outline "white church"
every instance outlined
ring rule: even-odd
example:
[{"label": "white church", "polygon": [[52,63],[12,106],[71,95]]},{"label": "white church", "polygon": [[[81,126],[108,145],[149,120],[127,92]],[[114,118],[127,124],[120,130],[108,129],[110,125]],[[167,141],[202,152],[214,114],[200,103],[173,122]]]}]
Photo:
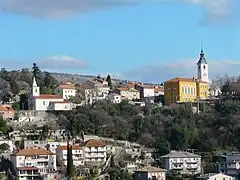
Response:
[{"label": "white church", "polygon": [[34,76],[33,81],[32,88],[29,95],[28,100],[28,109],[31,110],[39,111],[56,110],[54,111],[61,110],[72,110],[74,105],[74,104],[70,102],[66,99],[59,95],[47,94],[41,94],[40,92],[40,88],[37,84],[35,77]]}]

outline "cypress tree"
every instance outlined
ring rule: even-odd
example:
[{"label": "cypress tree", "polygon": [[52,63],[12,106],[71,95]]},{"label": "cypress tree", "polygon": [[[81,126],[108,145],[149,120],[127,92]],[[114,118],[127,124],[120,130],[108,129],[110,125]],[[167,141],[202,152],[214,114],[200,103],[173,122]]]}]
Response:
[{"label": "cypress tree", "polygon": [[70,144],[68,142],[67,149],[67,178],[70,180],[73,178],[73,163],[72,150],[72,146],[68,145]]},{"label": "cypress tree", "polygon": [[108,74],[107,78],[106,79],[107,83],[108,81],[108,88],[109,86],[111,90],[112,88],[112,84],[110,75]]}]

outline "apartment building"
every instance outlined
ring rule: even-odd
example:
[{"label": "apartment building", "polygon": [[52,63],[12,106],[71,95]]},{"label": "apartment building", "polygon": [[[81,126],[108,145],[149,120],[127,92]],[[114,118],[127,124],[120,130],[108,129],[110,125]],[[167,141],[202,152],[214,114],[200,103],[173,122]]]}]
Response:
[{"label": "apartment building", "polygon": [[18,172],[17,172],[20,179],[30,179],[27,177],[33,177],[39,175],[43,176],[56,171],[57,167],[56,166],[56,155],[53,153],[47,150],[40,147],[29,147],[11,155],[11,161],[13,164],[14,168],[16,168]]},{"label": "apartment building", "polygon": [[182,174],[186,174],[190,175],[199,174],[202,172],[201,157],[201,156],[192,153],[181,151],[171,151],[170,153],[161,157],[160,159],[162,163],[162,166],[168,171],[165,173],[170,174],[172,169],[180,172]]},{"label": "apartment building", "polygon": [[105,162],[107,157],[106,156],[106,145],[100,140],[92,139],[90,139],[84,143],[85,160],[87,162],[96,162],[102,163],[100,162]]},{"label": "apartment building", "polygon": [[234,177],[235,180],[239,180],[240,162],[240,153],[226,153],[219,155],[214,158],[215,160],[216,165],[217,169],[217,172],[221,172],[230,176]]},{"label": "apartment building", "polygon": [[[73,163],[74,166],[80,166],[84,165],[84,153],[83,148],[78,145],[72,145],[72,149]],[[63,165],[67,166],[67,149],[68,151],[67,145],[63,146],[59,146],[56,150],[57,162],[59,165],[65,164]]]}]

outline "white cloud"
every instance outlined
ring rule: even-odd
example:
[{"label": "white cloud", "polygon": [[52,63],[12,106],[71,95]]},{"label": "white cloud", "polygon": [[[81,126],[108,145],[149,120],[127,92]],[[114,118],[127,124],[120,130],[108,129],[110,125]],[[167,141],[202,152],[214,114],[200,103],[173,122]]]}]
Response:
[{"label": "white cloud", "polygon": [[83,61],[69,56],[63,55],[57,55],[59,56],[55,56],[42,58],[36,61],[37,65],[41,68],[54,69],[70,69],[83,68],[87,67],[87,64]]},{"label": "white cloud", "polygon": [[[187,60],[183,60],[170,62],[165,64],[155,64],[143,67],[138,68],[128,72],[122,73],[122,74],[121,78],[125,79],[128,78],[128,79],[141,81],[148,82],[156,82],[156,83],[164,81],[171,78],[178,77],[196,77],[197,73],[196,60],[193,60],[189,59]],[[227,74],[230,76],[239,76],[240,63],[239,61],[231,60],[215,60],[211,61],[208,61],[209,65],[209,78],[215,78],[218,76],[224,76],[222,75]]]},{"label": "white cloud", "polygon": [[11,60],[7,59],[1,60],[0,61],[1,66],[6,68],[9,69],[29,68],[31,69],[32,67],[33,62],[35,62],[40,68],[41,69],[51,71],[59,70],[62,71],[67,70],[71,70],[85,68],[87,67],[87,64],[83,61],[79,59],[71,57],[72,56],[58,55],[57,56],[47,57],[37,59],[33,60]]},{"label": "white cloud", "polygon": [[220,19],[228,14],[229,9],[229,5],[231,0],[0,0],[0,9],[4,12],[10,12],[27,14],[40,17],[51,18],[57,18],[66,17],[78,13],[86,12],[90,11],[99,10],[108,7],[122,5],[127,4],[131,4],[149,2],[161,3],[172,2],[177,2],[188,3],[199,6],[203,6],[206,10],[206,15],[211,15],[212,19],[216,19],[217,17]]}]

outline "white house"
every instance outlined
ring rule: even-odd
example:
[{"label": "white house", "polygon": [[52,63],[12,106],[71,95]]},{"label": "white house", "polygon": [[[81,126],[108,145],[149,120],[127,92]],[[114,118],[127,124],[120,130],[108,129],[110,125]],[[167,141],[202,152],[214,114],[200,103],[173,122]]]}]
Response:
[{"label": "white house", "polygon": [[84,143],[85,160],[87,162],[105,162],[107,157],[106,149],[106,145],[100,140],[92,139],[90,139]]},{"label": "white house", "polygon": [[70,99],[71,97],[75,97],[76,95],[76,91],[77,91],[74,83],[73,85],[72,83],[68,82],[69,83],[61,84],[54,90],[55,93],[59,95],[65,99]]},{"label": "white house", "polygon": [[[72,149],[73,161],[73,165],[76,166],[80,166],[84,165],[84,155],[83,148],[78,145],[71,145]],[[57,161],[59,165],[64,164],[66,167],[67,165],[67,145],[63,146],[60,146],[56,149]]]},{"label": "white house", "polygon": [[202,170],[201,167],[201,156],[192,153],[181,151],[171,151],[170,153],[161,157],[161,162],[163,163],[164,169],[168,170],[167,171],[167,175],[171,173],[171,170],[175,170],[180,172],[182,174],[192,174],[190,175],[196,174],[200,174]]},{"label": "white house", "polygon": [[113,103],[117,103],[115,104],[121,103],[121,95],[115,93],[111,93],[108,95],[108,99]]},{"label": "white house", "polygon": [[137,84],[135,85],[136,89],[140,92],[140,98],[145,98],[154,97],[155,95],[155,91],[153,86],[146,85],[142,84]]},{"label": "white house", "polygon": [[40,88],[37,84],[35,77],[33,79],[33,83],[31,93],[28,99],[28,108],[34,110],[38,111],[55,110],[71,110],[72,108],[72,104],[61,96],[60,95],[46,94],[40,94]]},{"label": "white house", "polygon": [[134,172],[134,180],[147,180],[152,179],[161,180],[165,180],[166,178],[166,170],[164,169],[153,167],[146,167],[139,169]]},{"label": "white house", "polygon": [[118,94],[122,96],[120,97],[127,99],[127,100],[131,100],[140,99],[140,92],[137,90],[133,88],[123,87],[119,88],[118,88],[114,91]]},{"label": "white house", "polygon": [[231,176],[225,175],[227,174],[219,173],[208,173],[210,174],[205,174],[201,175],[198,177],[197,178],[197,179],[202,180],[233,180],[233,177]]},{"label": "white house", "polygon": [[56,153],[56,149],[60,146],[67,146],[67,142],[63,142],[62,140],[62,142],[54,141],[48,141],[46,146],[48,150],[54,153]]},{"label": "white house", "polygon": [[56,155],[53,153],[47,150],[40,147],[31,147],[22,150],[18,152],[11,155],[11,161],[13,164],[14,168],[18,169],[18,175],[20,179],[24,179],[28,174],[29,173],[34,174],[32,175],[37,176],[37,174],[44,175],[54,172],[57,170],[56,161]]}]

